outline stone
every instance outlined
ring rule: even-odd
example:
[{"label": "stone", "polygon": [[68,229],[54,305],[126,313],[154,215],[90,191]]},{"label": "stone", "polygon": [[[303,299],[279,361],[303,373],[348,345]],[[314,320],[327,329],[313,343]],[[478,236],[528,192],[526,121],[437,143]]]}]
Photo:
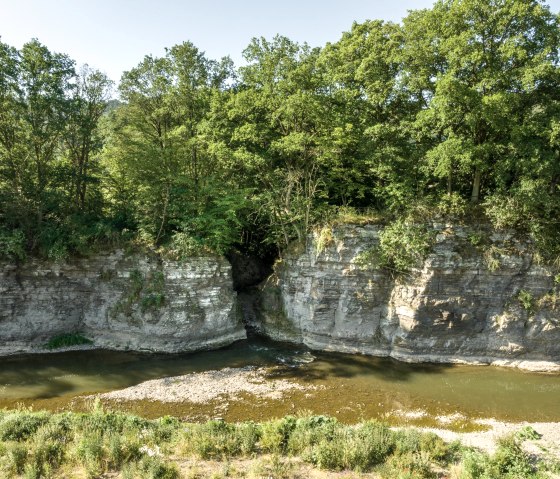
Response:
[{"label": "stone", "polygon": [[434,225],[437,241],[424,263],[406,275],[395,278],[386,270],[373,268],[362,270],[352,262],[359,253],[376,245],[383,227],[376,225],[357,226],[345,225],[337,228],[334,233],[335,241],[318,254],[314,236],[310,236],[304,251],[298,254],[289,254],[276,264],[274,275],[250,294],[246,306],[253,327],[270,338],[305,344],[314,349],[388,356],[408,362],[438,362],[506,365],[544,371],[560,370],[560,309],[545,305],[534,312],[525,310],[516,297],[521,290],[529,292],[536,301],[555,288],[560,295],[560,286],[554,284],[554,272],[549,268],[535,264],[523,239],[517,239],[513,233],[492,233],[489,237],[491,245],[508,252],[501,255],[499,268],[493,272],[484,264],[483,252],[468,244],[469,230],[464,226]]},{"label": "stone", "polygon": [[17,267],[10,264],[0,265],[0,354],[37,351],[51,338],[60,334],[79,332],[94,341],[96,347],[120,350],[167,352],[181,352],[221,347],[247,337],[237,310],[236,295],[232,286],[231,268],[226,259],[219,257],[194,257],[184,261],[170,261],[156,255],[140,254],[125,255],[122,250],[56,264],[33,259]]}]

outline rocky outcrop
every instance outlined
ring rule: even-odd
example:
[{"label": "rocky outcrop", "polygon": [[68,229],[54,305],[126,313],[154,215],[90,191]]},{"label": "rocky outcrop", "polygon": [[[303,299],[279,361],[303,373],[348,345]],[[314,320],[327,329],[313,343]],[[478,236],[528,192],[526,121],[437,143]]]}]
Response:
[{"label": "rocky outcrop", "polygon": [[289,254],[276,265],[276,272],[259,290],[242,298],[242,307],[253,326],[271,338],[305,344],[315,349],[362,353],[380,356],[389,356],[405,361],[458,362],[506,365],[536,370],[560,370],[560,286],[551,270],[535,263],[528,241],[510,234],[487,232],[485,247],[475,246],[480,240],[467,227],[434,224],[436,239],[434,247],[422,266],[405,275],[394,277],[386,269],[357,267],[355,260],[360,253],[378,244],[381,226],[341,226],[333,231],[331,243],[319,252],[316,238],[311,238],[302,252]]},{"label": "rocky outcrop", "polygon": [[0,264],[0,354],[31,351],[44,344],[48,339],[60,334],[80,332],[94,341],[96,347],[124,350],[139,350],[169,352],[189,351],[224,346],[247,336],[237,313],[235,292],[232,287],[231,268],[227,260],[217,257],[195,257],[182,262],[169,261],[155,255],[125,254],[122,250],[56,265],[32,259],[23,265]]}]

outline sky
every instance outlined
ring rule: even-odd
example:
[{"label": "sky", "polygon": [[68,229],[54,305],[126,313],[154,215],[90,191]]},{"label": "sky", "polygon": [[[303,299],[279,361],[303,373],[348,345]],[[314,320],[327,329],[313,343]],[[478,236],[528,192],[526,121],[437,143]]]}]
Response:
[{"label": "sky", "polygon": [[[218,59],[229,54],[238,66],[242,62],[242,52],[253,37],[271,38],[278,33],[296,41],[309,43],[312,47],[339,40],[343,31],[348,31],[354,21],[362,22],[367,19],[380,19],[398,22],[412,9],[429,8],[435,0],[256,0],[125,0],[0,0],[0,41],[19,48],[30,39],[37,38],[52,51],[67,54],[80,65],[85,63],[104,72],[118,83],[122,72],[134,68],[147,54],[163,56],[166,48],[187,40],[192,42],[210,58]],[[553,12],[560,12],[560,0],[547,0]]]}]

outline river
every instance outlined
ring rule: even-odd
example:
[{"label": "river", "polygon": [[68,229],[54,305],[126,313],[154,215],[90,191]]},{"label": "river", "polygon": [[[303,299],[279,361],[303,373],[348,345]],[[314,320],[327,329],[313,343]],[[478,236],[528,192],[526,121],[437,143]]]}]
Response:
[{"label": "river", "polygon": [[[560,422],[560,375],[531,373],[507,368],[434,364],[408,364],[389,359],[311,351],[304,348],[253,338],[220,350],[178,355],[146,354],[97,350],[13,356],[0,358],[0,408],[22,405],[55,410],[84,408],[81,396],[124,388],[152,379],[218,369],[250,366],[271,367],[270,375],[313,386],[313,392],[293,394],[279,401],[252,401],[249,397],[219,410],[228,420],[265,419],[303,410],[332,415],[348,421],[376,418],[397,422],[403,418],[422,425],[422,416],[456,415],[462,417],[456,427],[468,427],[468,420],[475,418],[493,418],[506,421]],[[193,419],[213,417],[215,404],[206,405],[151,403],[120,403],[118,407],[149,416],[173,414]]]}]

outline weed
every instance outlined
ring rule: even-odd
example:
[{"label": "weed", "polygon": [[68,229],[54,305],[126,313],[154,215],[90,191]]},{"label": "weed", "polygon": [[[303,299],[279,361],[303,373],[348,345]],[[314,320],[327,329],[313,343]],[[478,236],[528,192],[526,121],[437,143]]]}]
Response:
[{"label": "weed", "polygon": [[331,225],[325,225],[316,233],[315,240],[315,248],[316,256],[319,256],[327,247],[331,245],[334,241],[333,229]]},{"label": "weed", "polygon": [[534,313],[535,302],[532,294],[528,291],[524,290],[520,290],[518,293],[517,298],[523,308],[530,314]]},{"label": "weed", "polygon": [[543,434],[539,434],[535,429],[530,426],[526,426],[521,429],[515,433],[515,437],[521,441],[526,440],[537,440],[541,438]]},{"label": "weed", "polygon": [[221,421],[211,421],[205,424],[192,424],[186,430],[182,438],[182,448],[183,452],[193,454],[203,459],[218,459],[226,457],[233,457],[241,455],[247,455],[256,450],[256,445],[260,435],[259,429],[256,424],[250,422],[238,425],[228,423]]},{"label": "weed", "polygon": [[485,264],[489,271],[495,272],[501,268],[502,262],[502,258],[507,252],[505,248],[502,248],[495,245],[492,245],[484,250],[483,259]]},{"label": "weed", "polygon": [[396,478],[401,479],[434,479],[438,476],[432,469],[429,453],[422,451],[420,452],[410,452],[405,454],[392,456],[388,461],[386,465],[382,470],[381,478],[385,479],[392,479]]},{"label": "weed", "polygon": [[289,461],[276,454],[275,454],[268,458],[262,459],[255,464],[253,472],[255,476],[270,479],[289,479],[294,477],[293,474],[294,465]]},{"label": "weed", "polygon": [[260,441],[260,445],[263,450],[268,452],[285,454],[287,451],[289,439],[291,434],[295,428],[297,420],[292,416],[288,416],[282,419],[270,421],[261,425],[262,435]]}]

